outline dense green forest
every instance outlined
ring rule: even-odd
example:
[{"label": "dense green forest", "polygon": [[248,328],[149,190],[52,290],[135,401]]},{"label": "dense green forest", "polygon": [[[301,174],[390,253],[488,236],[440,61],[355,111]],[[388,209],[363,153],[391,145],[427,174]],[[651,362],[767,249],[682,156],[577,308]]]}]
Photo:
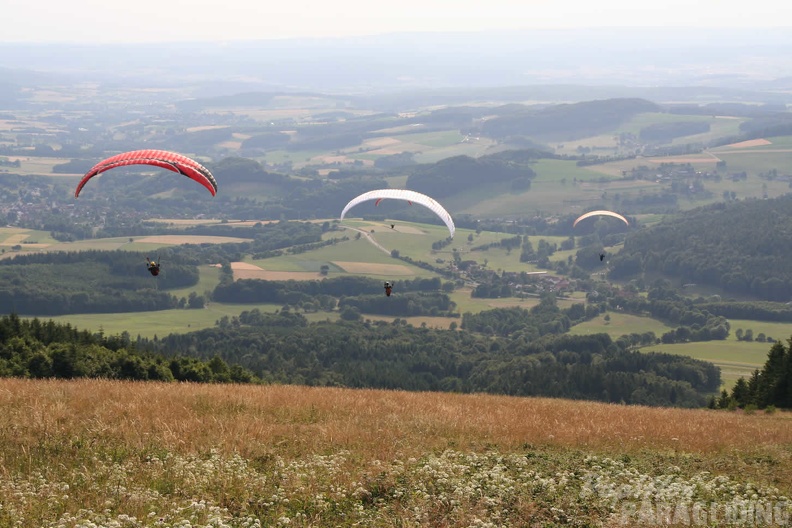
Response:
[{"label": "dense green forest", "polygon": [[677,279],[682,283],[700,283],[721,288],[726,292],[772,301],[786,302],[792,300],[792,269],[788,264],[792,256],[792,194],[777,198],[762,200],[747,200],[730,203],[720,203],[686,212],[653,226],[632,233],[626,238],[623,249],[612,258],[609,278],[624,279],[639,276],[643,273],[658,272]]},{"label": "dense green forest", "polygon": [[237,365],[230,366],[218,357],[203,360],[185,355],[178,356],[161,354],[138,350],[127,334],[110,337],[79,330],[71,326],[37,319],[24,320],[15,314],[0,317],[0,376],[71,379],[84,377],[133,380],[185,381],[204,382],[254,382],[258,381],[251,372]]},{"label": "dense green forest", "polygon": [[176,297],[158,289],[160,285],[175,288],[192,286],[198,283],[198,271],[196,265],[180,261],[166,261],[161,276],[154,278],[147,272],[145,258],[139,253],[127,252],[85,251],[80,252],[46,253],[23,255],[10,259],[0,259],[0,310],[24,314],[51,315],[79,313],[125,312],[169,309],[179,306],[180,302]]},{"label": "dense green forest", "polygon": [[[437,330],[408,326],[398,319],[393,322],[345,321],[308,324],[302,316],[288,310],[269,315],[253,310],[237,317],[221,319],[216,328],[180,335],[170,335],[157,341],[141,340],[138,345],[144,349],[153,346],[159,352],[210,357],[219,351],[223,360],[249,369],[262,379],[273,382],[399,389],[497,393],[516,395],[538,395],[654,405],[703,406],[720,385],[719,369],[709,363],[666,354],[642,354],[612,340],[605,334],[581,337],[548,334],[540,339],[487,337],[467,330]],[[540,307],[555,312],[554,302]]]},{"label": "dense green forest", "polygon": [[514,159],[506,159],[501,155],[494,155],[475,158],[465,156],[457,156],[445,159],[433,164],[411,167],[406,187],[412,190],[424,193],[437,198],[441,198],[470,190],[481,186],[483,174],[489,184],[500,183],[510,183],[513,189],[521,191],[530,187],[530,182],[536,175],[530,164],[539,157],[526,157],[520,160]]}]

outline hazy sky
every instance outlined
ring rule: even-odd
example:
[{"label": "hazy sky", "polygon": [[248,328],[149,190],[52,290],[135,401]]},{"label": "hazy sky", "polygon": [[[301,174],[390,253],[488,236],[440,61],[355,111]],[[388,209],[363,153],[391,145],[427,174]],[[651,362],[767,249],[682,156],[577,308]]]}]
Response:
[{"label": "hazy sky", "polygon": [[498,29],[638,26],[765,27],[792,27],[792,2],[785,0],[765,0],[753,2],[738,2],[730,0],[360,0],[0,0],[0,10],[4,21],[0,38],[1,42],[143,42],[209,40],[243,40],[300,37],[326,37],[364,35],[409,31],[471,31]]}]

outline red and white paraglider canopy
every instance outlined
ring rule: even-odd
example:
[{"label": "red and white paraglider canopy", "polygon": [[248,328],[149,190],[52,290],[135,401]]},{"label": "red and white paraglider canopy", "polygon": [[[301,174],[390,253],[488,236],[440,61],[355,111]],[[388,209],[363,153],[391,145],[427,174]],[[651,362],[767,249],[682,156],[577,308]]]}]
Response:
[{"label": "red and white paraglider canopy", "polygon": [[217,183],[211,172],[202,165],[191,158],[172,152],[159,150],[137,150],[114,155],[99,162],[86,173],[76,188],[74,196],[78,197],[82,189],[91,178],[106,171],[119,167],[133,165],[148,165],[163,168],[183,175],[200,183],[214,196],[217,191]]}]

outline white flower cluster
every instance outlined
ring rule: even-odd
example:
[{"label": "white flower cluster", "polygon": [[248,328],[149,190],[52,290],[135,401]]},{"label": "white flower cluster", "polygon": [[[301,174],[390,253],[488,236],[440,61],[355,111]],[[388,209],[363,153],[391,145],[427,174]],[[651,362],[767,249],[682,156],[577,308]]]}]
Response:
[{"label": "white flower cluster", "polygon": [[792,509],[792,502],[776,488],[737,482],[726,476],[715,476],[708,472],[700,472],[688,477],[682,476],[679,467],[669,467],[664,474],[652,476],[644,473],[618,460],[590,456],[585,459],[585,470],[580,494],[582,498],[609,509],[614,517],[625,523],[640,521],[651,524],[677,524],[681,525],[712,524],[777,524],[784,525],[790,520],[789,513]]},{"label": "white flower cluster", "polygon": [[200,456],[168,454],[97,458],[76,467],[57,466],[44,473],[0,472],[0,526],[59,528],[253,528],[265,526],[395,526],[439,525],[482,528],[556,524],[578,526],[660,524],[723,524],[723,519],[763,519],[782,520],[778,506],[789,502],[778,490],[703,472],[686,477],[678,467],[669,467],[659,474],[648,474],[623,461],[603,457],[564,455],[482,453],[450,451],[402,460],[359,462],[348,452],[285,459],[276,455],[254,460],[213,451]]}]

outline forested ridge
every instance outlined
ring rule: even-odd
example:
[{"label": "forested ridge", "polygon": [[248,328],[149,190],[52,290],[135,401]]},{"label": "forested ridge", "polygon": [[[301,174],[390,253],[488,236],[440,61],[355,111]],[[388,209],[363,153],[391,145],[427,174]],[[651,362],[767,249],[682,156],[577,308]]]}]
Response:
[{"label": "forested ridge", "polygon": [[668,276],[677,278],[684,283],[700,283],[722,288],[726,292],[750,296],[769,301],[789,301],[792,297],[792,268],[788,265],[792,257],[792,194],[773,199],[743,201],[716,204],[680,214],[657,225],[632,233],[626,238],[623,249],[611,261],[610,279],[623,279],[635,276],[643,272],[660,272]]},{"label": "forested ridge", "polygon": [[[268,314],[253,310],[237,317],[221,319],[216,327],[187,334],[171,335],[154,342],[146,340],[139,343],[143,347],[153,346],[164,353],[189,353],[204,358],[217,353],[226,362],[243,366],[265,381],[288,383],[437,391],[482,392],[516,395],[538,395],[653,405],[703,406],[720,385],[720,372],[713,364],[679,356],[634,352],[626,341],[614,342],[608,335],[572,336],[548,333],[539,339],[529,340],[527,335],[492,337],[465,330],[441,330],[411,327],[398,318],[393,322],[348,321],[307,323],[303,316],[290,311]],[[527,320],[543,311],[556,314],[554,303],[546,303],[522,316]]]},{"label": "forested ridge", "polygon": [[78,329],[70,325],[35,319],[23,319],[15,314],[0,317],[0,376],[71,379],[83,377],[136,380],[215,382],[257,382],[256,377],[249,371],[237,365],[230,366],[218,357],[203,360],[185,355],[166,355],[138,349],[126,333],[119,336],[106,336]]}]

